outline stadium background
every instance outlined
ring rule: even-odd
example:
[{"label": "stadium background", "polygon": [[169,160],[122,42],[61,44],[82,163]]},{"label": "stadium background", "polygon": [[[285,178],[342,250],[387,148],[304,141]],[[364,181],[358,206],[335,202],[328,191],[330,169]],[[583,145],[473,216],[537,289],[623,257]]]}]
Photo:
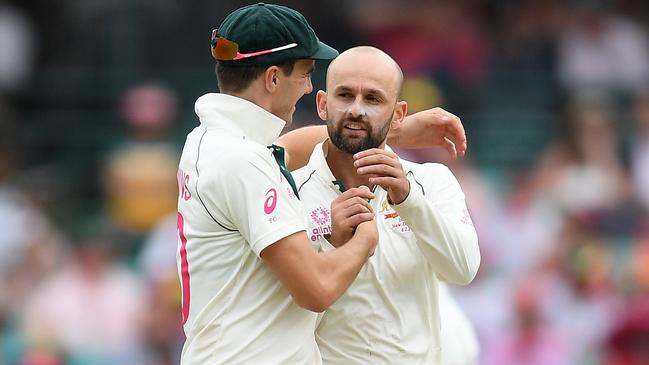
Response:
[{"label": "stadium background", "polygon": [[[468,288],[453,288],[457,299],[475,325],[482,345],[482,364],[647,364],[649,356],[649,2],[623,0],[527,1],[501,0],[418,1],[374,0],[331,0],[319,2],[278,1],[301,11],[324,41],[342,50],[355,45],[377,45],[399,61],[408,77],[403,93],[413,111],[439,105],[462,117],[470,143],[467,157],[454,163],[438,150],[402,151],[410,160],[447,162],[462,183],[480,238],[483,261],[478,277]],[[249,2],[234,1],[126,0],[0,1],[0,364],[176,364],[182,341],[178,286],[173,254],[175,250],[176,161],[185,134],[196,125],[192,102],[201,94],[217,90],[208,48],[210,32],[228,12]],[[312,94],[299,101],[296,126],[317,122]],[[313,87],[322,89],[325,65],[318,65]]]}]

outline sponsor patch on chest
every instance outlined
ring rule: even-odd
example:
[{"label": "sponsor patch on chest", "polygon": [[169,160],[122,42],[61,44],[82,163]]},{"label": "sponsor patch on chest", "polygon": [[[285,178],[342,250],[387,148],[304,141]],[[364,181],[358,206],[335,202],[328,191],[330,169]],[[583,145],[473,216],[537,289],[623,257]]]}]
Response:
[{"label": "sponsor patch on chest", "polygon": [[329,209],[322,207],[318,207],[310,211],[309,216],[311,220],[310,224],[311,230],[310,239],[314,242],[321,238],[325,235],[331,234],[331,217]]}]

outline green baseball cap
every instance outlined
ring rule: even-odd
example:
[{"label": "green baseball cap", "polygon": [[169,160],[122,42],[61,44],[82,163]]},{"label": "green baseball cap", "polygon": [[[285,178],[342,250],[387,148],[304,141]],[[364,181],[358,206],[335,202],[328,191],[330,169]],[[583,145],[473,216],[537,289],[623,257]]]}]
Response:
[{"label": "green baseball cap", "polygon": [[333,48],[320,41],[302,14],[297,11],[284,6],[262,3],[258,3],[237,9],[226,17],[218,29],[213,32],[212,47],[215,48],[215,37],[221,37],[238,45],[238,56],[248,56],[232,60],[216,59],[219,63],[230,66],[257,66],[279,64],[287,61],[299,59],[314,59],[327,60],[335,58],[339,53]]}]

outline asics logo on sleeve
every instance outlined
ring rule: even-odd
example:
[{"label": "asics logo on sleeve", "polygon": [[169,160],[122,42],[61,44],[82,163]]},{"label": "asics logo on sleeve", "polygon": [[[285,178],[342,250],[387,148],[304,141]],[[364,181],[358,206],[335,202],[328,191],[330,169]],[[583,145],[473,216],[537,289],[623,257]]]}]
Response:
[{"label": "asics logo on sleeve", "polygon": [[277,192],[275,188],[271,188],[265,193],[266,199],[264,203],[264,212],[267,214],[271,214],[275,209],[277,202]]}]

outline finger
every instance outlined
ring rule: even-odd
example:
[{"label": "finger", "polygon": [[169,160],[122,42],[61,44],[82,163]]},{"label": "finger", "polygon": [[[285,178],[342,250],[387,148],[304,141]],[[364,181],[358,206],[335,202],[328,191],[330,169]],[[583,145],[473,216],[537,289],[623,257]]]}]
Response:
[{"label": "finger", "polygon": [[353,197],[351,198],[340,202],[335,206],[332,205],[332,209],[336,211],[337,212],[341,212],[350,207],[354,205],[361,205],[367,208],[367,209],[371,209],[371,204],[370,206],[369,201],[363,198],[359,197]]},{"label": "finger", "polygon": [[377,148],[372,148],[370,149],[364,150],[357,153],[353,155],[353,158],[356,159],[376,154],[379,149]]},{"label": "finger", "polygon": [[362,151],[361,151],[353,155],[354,160],[360,159],[364,157],[376,155],[385,155],[394,158],[398,157],[392,152],[388,151],[384,149],[377,148],[374,148]]},{"label": "finger", "polygon": [[465,155],[468,148],[468,142],[466,136],[464,136],[464,138],[462,142],[458,145],[457,143],[456,146],[458,151],[458,155],[462,157],[463,156]]},{"label": "finger", "polygon": [[357,173],[360,175],[374,175],[380,177],[402,177],[404,174],[402,168],[396,168],[392,166],[382,164],[378,165],[365,166],[357,169]]},{"label": "finger", "polygon": [[341,209],[338,214],[340,215],[342,219],[352,216],[356,214],[367,213],[372,213],[372,207],[367,204],[354,204]]},{"label": "finger", "polygon": [[446,129],[446,138],[450,139],[456,146],[456,148],[460,155],[463,156],[467,148],[467,144],[466,133],[462,124],[459,118],[454,115],[448,122]]},{"label": "finger", "polygon": [[348,218],[345,222],[346,226],[352,227],[356,227],[360,224],[364,222],[368,222],[373,220],[374,218],[374,214],[372,213],[360,213],[362,214],[357,214]]},{"label": "finger", "polygon": [[355,205],[359,205],[364,207],[368,210],[366,211],[371,211],[371,206],[368,201],[362,198],[358,197],[354,197],[352,198],[347,200],[341,203],[338,209],[338,210],[343,211]]},{"label": "finger", "polygon": [[374,195],[367,186],[362,186],[357,188],[351,188],[347,190],[335,199],[333,204],[338,204],[354,197],[359,197],[366,200],[373,199]]},{"label": "finger", "polygon": [[451,130],[447,130],[445,137],[445,139],[446,139],[454,143],[458,156],[464,156],[466,152],[468,144],[467,140],[466,135],[462,135],[462,138],[458,138],[456,135],[452,134]]},{"label": "finger", "polygon": [[457,157],[457,151],[455,145],[449,138],[445,138],[443,147],[445,148],[451,157],[451,158],[455,160]]},{"label": "finger", "polygon": [[391,188],[395,188],[403,185],[404,183],[405,177],[402,179],[391,177],[375,177],[369,179],[370,183],[375,184],[381,186],[384,190],[388,190]]},{"label": "finger", "polygon": [[374,165],[383,164],[388,165],[394,167],[400,167],[401,163],[398,157],[394,154],[390,155],[386,154],[377,154],[373,155],[362,157],[354,161],[354,166],[358,168],[369,165]]}]

